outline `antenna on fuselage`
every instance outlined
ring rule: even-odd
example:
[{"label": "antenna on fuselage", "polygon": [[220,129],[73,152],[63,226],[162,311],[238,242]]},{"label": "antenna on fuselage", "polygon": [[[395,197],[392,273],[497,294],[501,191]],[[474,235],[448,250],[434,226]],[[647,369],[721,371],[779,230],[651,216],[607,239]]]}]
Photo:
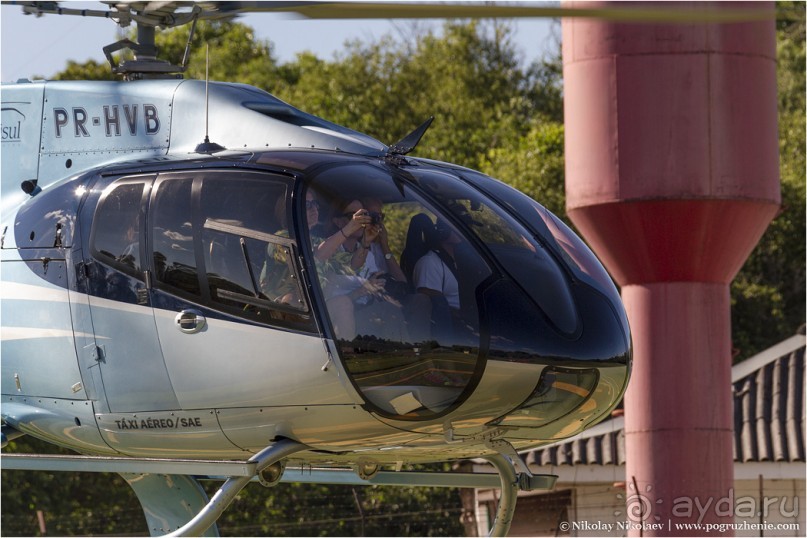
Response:
[{"label": "antenna on fuselage", "polygon": [[398,142],[389,146],[388,153],[387,151],[388,156],[401,156],[410,153],[417,145],[434,120],[434,116],[431,116],[422,124]]},{"label": "antenna on fuselage", "polygon": [[225,150],[226,148],[209,140],[209,45],[206,45],[206,61],[205,84],[205,136],[203,142],[196,146],[195,151],[197,153],[202,153],[211,154],[216,152]]}]

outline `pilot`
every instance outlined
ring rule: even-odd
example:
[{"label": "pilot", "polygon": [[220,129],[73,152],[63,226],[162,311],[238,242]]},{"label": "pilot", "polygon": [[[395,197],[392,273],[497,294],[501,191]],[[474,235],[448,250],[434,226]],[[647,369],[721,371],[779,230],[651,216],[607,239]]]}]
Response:
[{"label": "pilot", "polygon": [[438,341],[452,336],[454,326],[459,324],[461,319],[459,286],[457,277],[458,271],[455,257],[457,248],[462,242],[461,236],[443,220],[438,220],[430,241],[431,249],[416,262],[413,273],[413,283],[416,291],[419,295],[428,297],[431,302],[431,312],[432,334]]}]

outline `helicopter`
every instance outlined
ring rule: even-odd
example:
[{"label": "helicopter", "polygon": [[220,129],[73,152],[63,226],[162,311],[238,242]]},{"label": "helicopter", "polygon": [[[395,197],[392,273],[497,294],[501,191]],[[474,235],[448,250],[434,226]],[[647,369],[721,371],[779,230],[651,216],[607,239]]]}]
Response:
[{"label": "helicopter", "polygon": [[[597,257],[563,221],[523,193],[479,171],[409,155],[427,132],[431,118],[393,145],[306,113],[257,88],[241,84],[182,79],[183,67],[157,59],[154,30],[268,7],[260,3],[108,2],[109,11],[81,12],[137,25],[138,42],[123,40],[103,49],[121,82],[20,81],[2,86],[2,277],[2,444],[26,434],[81,454],[47,461],[41,469],[119,471],[138,495],[153,534],[216,534],[215,520],[254,476],[268,486],[282,479],[287,465],[355,473],[362,481],[398,474],[408,484],[406,465],[486,457],[500,474],[502,496],[492,534],[507,534],[518,490],[552,486],[552,477],[533,476],[517,452],[572,436],[608,417],[627,389],[632,357],[630,328],[618,291]],[[209,501],[195,482],[198,475],[224,475],[223,486]],[[51,2],[16,2],[30,13],[80,14]],[[111,54],[128,47],[135,59],[117,64]],[[43,458],[30,457],[16,468],[40,465]],[[4,454],[4,469],[15,459]]]}]

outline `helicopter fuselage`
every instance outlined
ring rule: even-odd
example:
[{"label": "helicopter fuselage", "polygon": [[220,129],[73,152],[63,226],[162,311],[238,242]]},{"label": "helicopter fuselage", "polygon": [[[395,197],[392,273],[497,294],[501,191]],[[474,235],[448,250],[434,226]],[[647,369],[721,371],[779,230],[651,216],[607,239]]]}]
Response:
[{"label": "helicopter fuselage", "polygon": [[[585,244],[555,216],[520,192],[477,172],[448,164],[390,154],[381,142],[302,112],[253,87],[211,83],[207,120],[203,85],[200,81],[144,81],[124,83],[29,83],[3,87],[2,163],[2,417],[15,429],[82,453],[172,458],[237,459],[259,451],[279,438],[291,438],[312,448],[294,457],[319,464],[365,461],[384,463],[437,461],[490,454],[489,441],[499,438],[522,450],[573,435],[607,416],[622,396],[630,371],[631,343],[626,316],[613,283]],[[319,245],[336,236],[344,258],[367,245],[360,237],[351,251],[339,208],[352,200],[383,204],[391,258],[404,265],[416,222],[427,222],[423,248],[412,267],[428,255],[457,288],[455,304],[419,296],[411,268],[399,291],[373,289],[350,304],[351,331],[341,328],[342,301],[371,280],[365,269],[318,258]],[[195,153],[208,121],[211,140],[230,149],[210,155]],[[453,242],[451,261],[437,257],[440,243]]]}]

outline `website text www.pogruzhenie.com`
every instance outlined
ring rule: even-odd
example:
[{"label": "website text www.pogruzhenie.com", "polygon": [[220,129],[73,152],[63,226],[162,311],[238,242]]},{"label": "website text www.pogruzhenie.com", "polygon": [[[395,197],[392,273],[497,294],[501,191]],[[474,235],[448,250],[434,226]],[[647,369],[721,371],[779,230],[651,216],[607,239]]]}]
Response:
[{"label": "website text www.pogruzhenie.com", "polygon": [[672,529],[683,531],[688,530],[694,530],[703,531],[706,533],[723,533],[739,531],[753,531],[759,533],[766,531],[795,530],[799,530],[799,523],[768,523],[764,522],[758,523],[745,522],[725,523],[676,523],[672,525]]}]

